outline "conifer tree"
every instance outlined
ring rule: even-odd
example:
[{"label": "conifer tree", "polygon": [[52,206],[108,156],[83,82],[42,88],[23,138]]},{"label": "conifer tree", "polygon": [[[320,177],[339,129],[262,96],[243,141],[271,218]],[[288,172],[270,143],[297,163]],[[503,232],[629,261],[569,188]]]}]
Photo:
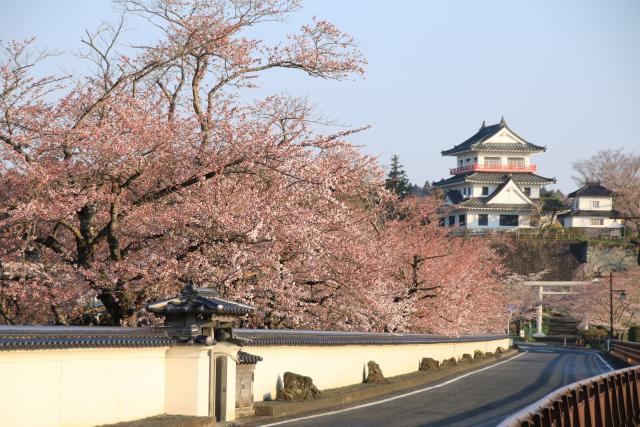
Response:
[{"label": "conifer tree", "polygon": [[389,190],[397,194],[399,197],[403,198],[411,193],[411,184],[402,166],[399,162],[399,155],[392,155],[390,170],[385,182],[385,187]]}]

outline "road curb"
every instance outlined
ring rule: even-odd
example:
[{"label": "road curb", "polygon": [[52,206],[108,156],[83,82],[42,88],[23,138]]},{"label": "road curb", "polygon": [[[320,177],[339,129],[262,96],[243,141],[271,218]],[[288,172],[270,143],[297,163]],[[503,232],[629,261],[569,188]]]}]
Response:
[{"label": "road curb", "polygon": [[267,401],[254,403],[255,415],[263,417],[283,417],[332,408],[342,405],[364,401],[369,399],[428,384],[454,374],[464,373],[508,359],[518,354],[518,350],[511,349],[506,352],[489,359],[473,360],[469,362],[464,362],[454,366],[442,368],[434,371],[418,371],[398,376],[386,378],[391,382],[387,384],[357,384],[324,391],[325,396],[314,400],[298,401]]}]

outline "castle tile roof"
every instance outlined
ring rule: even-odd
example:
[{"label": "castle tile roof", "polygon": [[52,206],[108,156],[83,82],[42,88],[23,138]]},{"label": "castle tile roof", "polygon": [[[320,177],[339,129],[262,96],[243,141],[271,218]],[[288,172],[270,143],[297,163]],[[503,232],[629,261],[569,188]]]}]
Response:
[{"label": "castle tile roof", "polygon": [[577,197],[581,196],[594,197],[609,197],[614,195],[614,192],[601,185],[600,183],[587,183],[586,185],[575,191],[569,194],[567,197]]},{"label": "castle tile roof", "polygon": [[546,147],[536,145],[526,141],[522,138],[518,136],[525,143],[486,143],[485,141],[495,135],[503,129],[507,129],[517,136],[507,125],[503,118],[500,123],[488,126],[482,126],[475,134],[465,141],[448,150],[441,151],[442,156],[451,155],[467,151],[501,151],[524,152],[541,152],[546,151]]},{"label": "castle tile roof", "polygon": [[548,178],[528,172],[524,173],[514,173],[506,174],[502,172],[473,172],[468,174],[458,175],[432,183],[433,186],[446,186],[461,183],[493,183],[497,184],[505,182],[510,177],[517,185],[536,184],[540,184],[542,185],[554,183],[556,182],[555,178]]}]

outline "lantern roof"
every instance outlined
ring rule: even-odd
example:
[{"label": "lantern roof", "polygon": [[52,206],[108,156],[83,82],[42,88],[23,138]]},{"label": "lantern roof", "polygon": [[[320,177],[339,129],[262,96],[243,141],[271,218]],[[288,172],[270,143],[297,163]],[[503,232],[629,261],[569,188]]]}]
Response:
[{"label": "lantern roof", "polygon": [[187,284],[181,291],[179,295],[175,297],[151,303],[147,307],[148,310],[156,314],[167,316],[168,315],[184,314],[207,315],[227,315],[244,316],[254,311],[254,307],[244,304],[226,299],[220,297],[218,290],[211,288],[198,288],[191,284]]}]

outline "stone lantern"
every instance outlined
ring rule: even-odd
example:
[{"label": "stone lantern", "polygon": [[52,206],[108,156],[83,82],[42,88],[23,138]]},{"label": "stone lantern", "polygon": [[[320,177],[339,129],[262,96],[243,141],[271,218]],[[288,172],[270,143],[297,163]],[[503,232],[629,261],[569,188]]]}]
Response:
[{"label": "stone lantern", "polygon": [[239,326],[240,318],[252,312],[254,308],[247,305],[221,298],[217,290],[209,288],[196,288],[191,283],[183,288],[178,296],[165,300],[158,301],[148,305],[147,309],[155,314],[165,316],[165,325],[169,335],[184,343],[196,343],[212,345],[217,341],[229,341],[232,337],[231,331],[233,327]]}]

